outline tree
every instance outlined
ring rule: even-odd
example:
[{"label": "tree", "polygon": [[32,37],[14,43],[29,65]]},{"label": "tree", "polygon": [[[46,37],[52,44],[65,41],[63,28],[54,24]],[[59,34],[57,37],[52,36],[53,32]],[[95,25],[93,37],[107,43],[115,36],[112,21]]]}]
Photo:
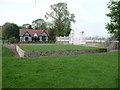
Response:
[{"label": "tree", "polygon": [[15,37],[18,41],[19,39],[19,28],[16,24],[12,23],[5,23],[2,28],[2,34],[3,38],[7,39],[7,40],[12,37]]},{"label": "tree", "polygon": [[55,30],[51,28],[49,30],[49,40],[51,41],[55,41]]},{"label": "tree", "polygon": [[52,10],[52,12],[50,13],[46,13],[45,18],[47,19],[51,17],[53,19],[53,23],[56,35],[56,36],[60,36],[61,34],[61,36],[66,35],[68,35],[71,29],[71,22],[75,22],[74,17],[75,19],[75,15],[74,14],[70,14],[70,13],[67,9],[67,4],[65,3],[58,3],[50,6]]},{"label": "tree", "polygon": [[43,30],[47,30],[46,23],[42,23],[42,25],[41,25]]},{"label": "tree", "polygon": [[106,14],[109,18],[110,16],[110,21],[111,22],[107,23],[106,28],[109,32],[110,33],[115,35],[117,40],[119,41],[119,45],[120,43],[120,1],[112,1],[107,4],[110,11],[110,13]]},{"label": "tree", "polygon": [[53,22],[46,22],[46,27],[49,31],[49,28],[54,28]]},{"label": "tree", "polygon": [[53,23],[51,22],[46,22],[46,29],[48,30],[49,34],[49,41],[51,41],[55,42],[55,36],[56,38],[55,34],[55,30],[53,26]]},{"label": "tree", "polygon": [[[40,29],[41,26],[42,26],[42,24],[45,24],[45,21],[43,19],[37,19],[32,22],[32,27],[33,29]],[[45,27],[43,26],[43,27]],[[45,29],[43,28],[43,29]]]}]

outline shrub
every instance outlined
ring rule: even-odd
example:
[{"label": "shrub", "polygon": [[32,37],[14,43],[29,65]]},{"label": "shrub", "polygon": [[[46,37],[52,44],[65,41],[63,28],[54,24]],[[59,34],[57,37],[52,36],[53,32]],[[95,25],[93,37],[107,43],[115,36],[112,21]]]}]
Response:
[{"label": "shrub", "polygon": [[9,37],[9,43],[13,43],[11,44],[16,43],[17,43],[17,41],[15,37],[11,37],[10,39]]}]

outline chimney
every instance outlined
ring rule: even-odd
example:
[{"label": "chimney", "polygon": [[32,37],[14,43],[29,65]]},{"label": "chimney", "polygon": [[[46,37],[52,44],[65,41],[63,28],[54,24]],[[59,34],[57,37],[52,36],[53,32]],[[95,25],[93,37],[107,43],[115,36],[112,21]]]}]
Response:
[{"label": "chimney", "polygon": [[40,30],[42,30],[42,26],[40,26]]}]

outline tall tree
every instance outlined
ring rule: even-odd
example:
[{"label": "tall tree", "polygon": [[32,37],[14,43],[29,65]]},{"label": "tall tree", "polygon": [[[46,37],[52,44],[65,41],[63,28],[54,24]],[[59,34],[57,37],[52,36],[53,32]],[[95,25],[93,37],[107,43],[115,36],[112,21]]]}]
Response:
[{"label": "tall tree", "polygon": [[110,9],[110,13],[106,14],[109,18],[110,16],[110,21],[111,22],[107,23],[106,28],[109,32],[115,35],[117,40],[119,41],[119,45],[120,43],[120,1],[119,0],[117,1],[112,1],[107,4],[108,6],[109,11]]},{"label": "tall tree", "polygon": [[55,43],[55,30],[53,26],[53,23],[51,22],[47,22],[46,24],[48,32],[49,32],[49,41],[54,41]]},{"label": "tall tree", "polygon": [[74,14],[70,14],[70,13],[67,8],[67,4],[65,3],[58,3],[50,6],[52,10],[52,12],[50,13],[46,13],[45,18],[47,19],[51,17],[52,19],[53,17],[54,23],[54,28],[56,32],[57,37],[58,36],[63,35],[61,36],[65,35],[68,35],[69,31],[70,33],[71,27],[71,22],[75,22],[74,17],[75,19],[75,15]]},{"label": "tall tree", "polygon": [[18,41],[19,39],[19,28],[16,24],[12,23],[5,23],[2,28],[2,36],[3,38],[8,39],[12,37],[15,37]]}]

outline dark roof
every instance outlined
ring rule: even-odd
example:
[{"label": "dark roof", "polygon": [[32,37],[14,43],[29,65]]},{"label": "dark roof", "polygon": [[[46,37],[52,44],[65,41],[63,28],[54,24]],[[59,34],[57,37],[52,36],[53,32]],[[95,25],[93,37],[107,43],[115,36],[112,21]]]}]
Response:
[{"label": "dark roof", "polygon": [[34,34],[35,33],[37,33],[38,36],[42,34],[43,31],[45,31],[47,34],[48,36],[48,30],[37,30],[29,29],[20,29],[19,36],[23,36],[27,31],[32,37]]}]

